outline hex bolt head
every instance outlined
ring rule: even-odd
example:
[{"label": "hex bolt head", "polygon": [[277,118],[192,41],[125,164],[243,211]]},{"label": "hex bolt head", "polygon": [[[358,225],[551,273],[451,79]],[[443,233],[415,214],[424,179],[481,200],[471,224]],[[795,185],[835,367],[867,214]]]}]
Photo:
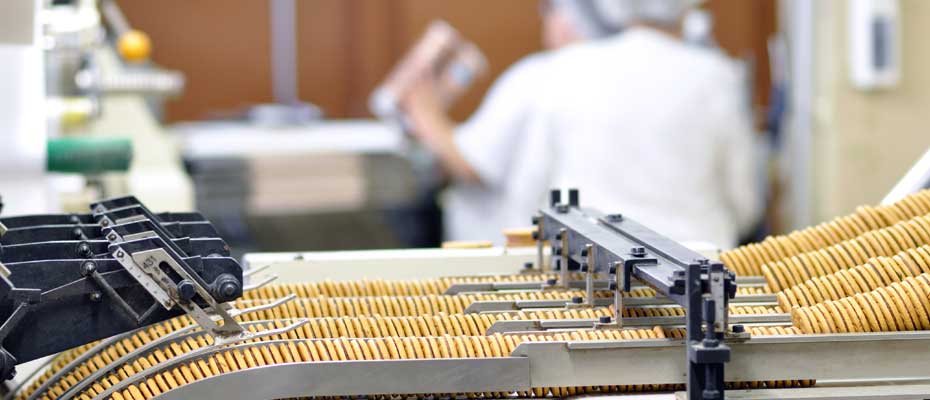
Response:
[{"label": "hex bolt head", "polygon": [[571,302],[574,304],[582,304],[584,300],[583,297],[577,296],[573,297],[572,296]]},{"label": "hex bolt head", "polygon": [[125,254],[122,250],[118,250],[120,251],[117,251],[116,256],[118,258],[122,258],[126,255]]},{"label": "hex bolt head", "polygon": [[623,217],[622,214],[617,213],[615,214],[610,214],[607,216],[607,220],[614,223],[623,221]]},{"label": "hex bolt head", "polygon": [[610,316],[602,316],[600,317],[599,318],[599,322],[603,324],[611,323],[612,319]]},{"label": "hex bolt head", "polygon": [[644,257],[646,254],[646,249],[643,247],[633,247],[631,250],[631,255],[632,255],[636,257]]},{"label": "hex bolt head", "polygon": [[739,324],[735,325],[732,325],[731,329],[733,333],[743,333],[745,332],[745,328],[743,325]]},{"label": "hex bolt head", "polygon": [[115,241],[117,237],[116,237],[115,233],[109,233],[111,234],[107,235],[107,240],[110,241]]},{"label": "hex bolt head", "polygon": [[182,280],[177,286],[178,294],[181,300],[185,301],[189,301],[193,298],[196,293],[196,289],[193,283],[187,280]]},{"label": "hex bolt head", "polygon": [[100,225],[103,227],[105,227],[109,226],[109,221],[107,219],[103,219],[100,221]]}]

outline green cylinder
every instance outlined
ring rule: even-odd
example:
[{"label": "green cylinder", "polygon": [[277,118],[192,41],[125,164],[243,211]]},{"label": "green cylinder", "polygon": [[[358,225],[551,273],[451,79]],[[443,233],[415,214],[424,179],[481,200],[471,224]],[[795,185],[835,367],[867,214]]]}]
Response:
[{"label": "green cylinder", "polygon": [[124,172],[128,170],[132,159],[132,144],[129,139],[121,138],[102,138],[84,137],[82,138],[62,138],[49,140],[47,144],[47,168],[48,172],[75,173],[90,175],[107,172]]}]

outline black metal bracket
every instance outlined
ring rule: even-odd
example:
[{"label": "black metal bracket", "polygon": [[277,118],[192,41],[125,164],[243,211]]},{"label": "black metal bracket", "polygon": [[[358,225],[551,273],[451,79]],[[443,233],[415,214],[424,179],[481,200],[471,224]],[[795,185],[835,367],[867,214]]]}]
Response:
[{"label": "black metal bracket", "polygon": [[[238,325],[229,315],[227,302],[242,296],[243,268],[229,256],[228,245],[216,235],[212,225],[197,213],[154,214],[134,198],[128,197],[94,204],[94,213],[77,215],[42,215],[3,218],[0,223],[14,226],[0,238],[0,349],[0,379],[12,378],[17,364],[183,314],[196,312],[195,320],[202,325],[217,326],[215,318],[222,318],[224,322],[216,332],[231,333]],[[153,289],[142,282],[147,275],[163,278],[155,284],[168,299],[167,303],[158,300]]]},{"label": "black metal bracket", "polygon": [[722,263],[712,261],[676,242],[620,214],[606,214],[580,207],[579,191],[572,189],[568,191],[568,203],[561,203],[561,191],[553,190],[550,194],[549,207],[541,210],[534,220],[537,225],[537,237],[540,242],[549,241],[552,246],[552,261],[562,273],[563,284],[568,277],[567,271],[585,265],[590,270],[609,274],[615,294],[616,324],[622,325],[622,294],[630,291],[634,279],[655,289],[658,294],[667,297],[685,308],[687,319],[687,352],[688,372],[687,391],[690,399],[724,399],[724,364],[730,360],[730,348],[723,342],[727,329],[727,307],[736,290],[735,276],[724,268]]}]

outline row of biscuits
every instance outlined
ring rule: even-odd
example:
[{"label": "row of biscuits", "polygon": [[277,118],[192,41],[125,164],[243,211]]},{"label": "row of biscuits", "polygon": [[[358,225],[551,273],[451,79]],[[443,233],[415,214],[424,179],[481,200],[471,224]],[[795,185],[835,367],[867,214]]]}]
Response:
[{"label": "row of biscuits", "polygon": [[763,265],[762,270],[768,286],[774,293],[802,283],[811,278],[825,275],[866,263],[870,258],[883,256],[889,257],[906,250],[930,244],[930,217],[920,216],[901,222],[889,227],[864,233],[856,238],[831,246]]},{"label": "row of biscuits", "polygon": [[923,246],[901,252],[891,257],[878,257],[870,259],[867,263],[820,277],[815,277],[801,284],[786,289],[776,294],[780,308],[788,310],[796,306],[811,306],[826,301],[835,300],[861,293],[868,292],[923,273],[930,273],[930,246]]},{"label": "row of biscuits", "polygon": [[759,243],[749,244],[723,253],[720,258],[730,270],[741,276],[757,276],[762,274],[761,266],[800,254],[824,248],[856,237],[866,232],[881,229],[915,217],[930,214],[930,190],[923,190],[906,197],[891,205],[875,207],[861,206],[853,214],[835,219],[816,226],[792,232],[786,235],[771,236]]},{"label": "row of biscuits", "polygon": [[[315,362],[336,360],[433,359],[487,357],[503,357],[509,355],[522,342],[602,340],[633,340],[665,338],[665,332],[661,328],[647,329],[579,331],[544,334],[501,335],[470,337],[428,337],[302,340],[263,344],[225,349],[192,362],[149,376],[144,381],[113,393],[112,400],[138,400],[149,399],[174,388],[216,375],[251,368],[297,362]],[[680,385],[633,385],[566,388],[534,387],[530,392],[468,393],[464,395],[470,398],[547,397],[563,397],[591,393],[607,393],[641,391],[664,391],[680,389]],[[763,382],[756,385],[763,387],[805,386],[805,382]],[[91,392],[82,394],[81,399],[90,399],[104,387],[100,385]],[[439,397],[461,397],[463,394],[434,394]],[[396,396],[386,395],[373,398],[392,398]],[[731,387],[745,387],[742,385],[731,385]]]},{"label": "row of biscuits", "polygon": [[[483,336],[493,323],[499,320],[521,319],[545,320],[558,319],[594,319],[612,314],[607,308],[563,310],[527,311],[503,313],[436,315],[426,315],[415,317],[339,317],[311,318],[304,325],[279,337],[291,339],[306,338],[356,338],[402,336]],[[165,337],[179,329],[179,324],[158,324],[129,336],[101,350],[57,381],[42,396],[53,400],[98,369],[109,365],[123,356],[134,352],[156,339]],[[150,362],[170,358],[212,343],[212,338],[199,331],[189,338],[179,342],[167,344],[149,351]],[[253,332],[282,328],[301,317],[287,316],[279,319],[259,321],[249,324],[248,329]],[[121,373],[123,365],[111,367],[115,373]],[[31,395],[33,391],[25,391],[19,394],[23,398]],[[134,363],[136,368],[146,361],[137,359]]]},{"label": "row of biscuits", "polygon": [[866,293],[858,294],[837,300],[827,301],[808,307],[797,307],[792,310],[792,319],[795,326],[805,333],[883,332],[909,330],[930,330],[930,274],[921,274]]}]

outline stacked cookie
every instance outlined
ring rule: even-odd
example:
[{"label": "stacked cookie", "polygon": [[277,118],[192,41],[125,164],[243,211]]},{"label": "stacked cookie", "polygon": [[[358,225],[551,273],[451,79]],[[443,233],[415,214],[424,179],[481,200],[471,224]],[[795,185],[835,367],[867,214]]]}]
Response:
[{"label": "stacked cookie", "polygon": [[910,277],[866,293],[857,294],[837,300],[827,301],[808,307],[797,307],[792,310],[792,319],[795,326],[805,333],[825,333],[880,332],[906,330],[930,330],[930,275],[922,274],[914,277]]},{"label": "stacked cookie", "polygon": [[920,247],[902,251],[891,257],[877,257],[870,259],[865,263],[849,269],[840,270],[830,274],[810,279],[801,284],[787,288],[776,294],[780,307],[786,311],[796,306],[810,306],[826,301],[835,300],[861,293],[865,293],[923,273],[930,273],[930,246],[925,245]]},{"label": "stacked cookie", "polygon": [[808,252],[763,265],[762,270],[768,286],[774,293],[803,283],[807,280],[864,264],[874,257],[890,257],[909,249],[914,249],[926,244],[930,244],[930,216],[919,216],[888,227],[866,232],[852,239],[827,247]]},{"label": "stacked cookie", "polygon": [[746,245],[723,253],[720,258],[730,270],[741,276],[755,276],[762,275],[762,265],[771,263],[805,253],[828,247],[835,244],[852,239],[867,232],[884,228],[915,217],[930,214],[930,190],[924,190],[908,196],[892,205],[873,207],[864,206],[858,208],[853,214],[785,235],[772,236],[759,243]]}]

